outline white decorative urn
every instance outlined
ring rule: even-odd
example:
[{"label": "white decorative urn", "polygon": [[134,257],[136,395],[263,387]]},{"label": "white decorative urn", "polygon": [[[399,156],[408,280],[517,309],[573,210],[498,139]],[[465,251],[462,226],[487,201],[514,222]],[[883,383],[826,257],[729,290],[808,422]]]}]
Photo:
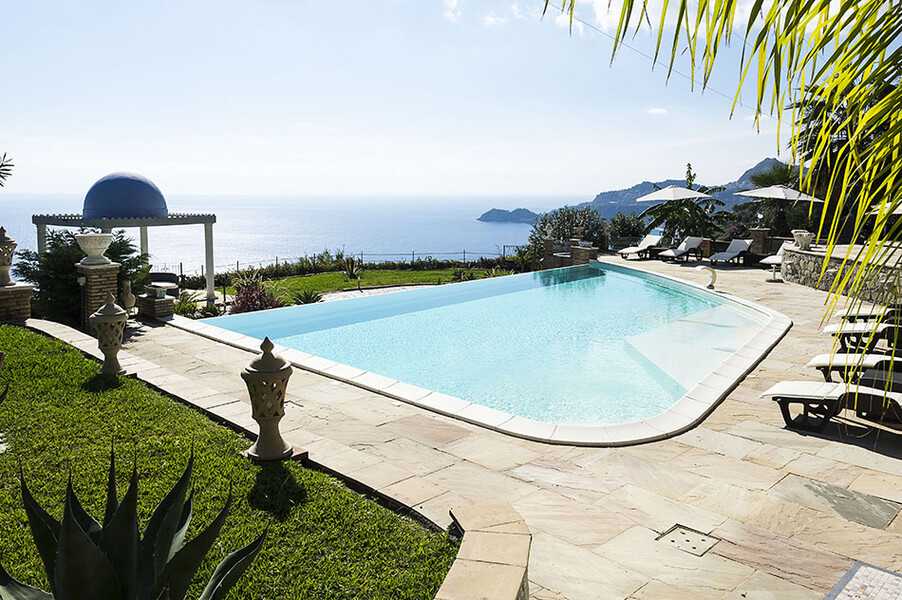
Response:
[{"label": "white decorative urn", "polygon": [[793,230],[792,232],[795,243],[801,250],[809,250],[814,237],[814,233],[803,230]]},{"label": "white decorative urn", "polygon": [[16,284],[11,279],[9,274],[15,249],[18,245],[13,239],[8,237],[4,228],[0,226],[0,286],[10,286]]},{"label": "white decorative urn", "polygon": [[553,239],[553,226],[549,224],[545,226],[545,239],[548,240]]},{"label": "white decorative urn", "polygon": [[251,361],[241,374],[248,388],[252,409],[252,418],[259,424],[259,435],[254,445],[244,453],[253,460],[262,461],[282,460],[292,456],[294,448],[282,439],[279,429],[279,424],[285,413],[284,406],[288,380],[292,373],[292,366],[280,356],[272,353],[274,346],[267,336],[261,344],[262,354]]},{"label": "white decorative urn", "polygon": [[87,233],[83,234],[76,234],[75,238],[80,248],[88,255],[79,262],[86,266],[110,264],[111,260],[103,255],[112,242],[112,234],[106,233]]},{"label": "white decorative urn", "polygon": [[111,375],[121,375],[125,373],[118,360],[118,353],[121,348],[123,335],[127,318],[127,314],[125,310],[115,304],[115,298],[112,293],[108,292],[103,306],[88,318],[97,334],[99,347],[104,356],[104,360],[100,373]]},{"label": "white decorative urn", "polygon": [[131,282],[126,280],[122,285],[122,290],[119,297],[120,304],[126,312],[128,314],[130,314],[136,303],[136,298],[131,289]]}]

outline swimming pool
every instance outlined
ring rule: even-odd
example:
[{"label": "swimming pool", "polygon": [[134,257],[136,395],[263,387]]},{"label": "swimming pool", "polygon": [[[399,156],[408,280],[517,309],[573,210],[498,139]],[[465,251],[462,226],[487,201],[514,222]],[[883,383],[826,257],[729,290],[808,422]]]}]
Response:
[{"label": "swimming pool", "polygon": [[641,424],[658,428],[647,437],[659,437],[678,422],[682,427],[704,415],[699,403],[710,407],[713,380],[723,389],[723,372],[744,375],[740,363],[750,369],[752,354],[760,358],[762,338],[777,336],[774,312],[675,280],[624,267],[596,264],[453,284],[370,297],[208,319],[202,323],[260,340],[267,335],[276,345],[295,350],[293,363],[450,414],[519,435],[563,441],[562,437],[595,437],[595,443],[606,443]]}]

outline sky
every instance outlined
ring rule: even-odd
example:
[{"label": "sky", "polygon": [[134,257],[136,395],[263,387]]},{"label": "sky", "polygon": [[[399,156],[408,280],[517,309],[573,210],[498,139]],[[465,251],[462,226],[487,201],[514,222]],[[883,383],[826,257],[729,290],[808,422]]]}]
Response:
[{"label": "sky", "polygon": [[778,143],[776,120],[764,120],[756,133],[752,109],[740,108],[730,117],[738,70],[737,48],[725,53],[717,75],[705,92],[677,74],[668,81],[663,66],[652,67],[650,34],[641,31],[611,62],[612,15],[606,14],[607,0],[578,2],[579,21],[572,31],[558,10],[542,16],[543,0],[347,0],[339,3],[303,0],[161,0],[156,2],[5,0],[0,21],[0,149],[13,159],[15,170],[0,195],[18,193],[84,193],[98,178],[115,171],[137,172],[153,180],[165,194],[282,194],[445,195],[542,194],[593,195],[644,181],[682,177],[690,161],[702,184],[729,182],[766,156],[787,157],[783,135]]}]

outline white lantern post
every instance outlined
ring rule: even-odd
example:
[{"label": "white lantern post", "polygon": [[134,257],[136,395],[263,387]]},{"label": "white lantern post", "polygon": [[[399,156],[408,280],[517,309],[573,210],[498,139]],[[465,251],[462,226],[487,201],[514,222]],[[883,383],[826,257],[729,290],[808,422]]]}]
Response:
[{"label": "white lantern post", "polygon": [[285,399],[288,381],[292,373],[292,366],[280,356],[272,353],[274,346],[267,336],[261,345],[262,354],[251,361],[241,374],[248,388],[252,409],[252,418],[259,424],[259,434],[256,442],[244,454],[255,461],[273,461],[291,458],[295,452],[295,448],[281,437],[279,424],[285,413]]}]

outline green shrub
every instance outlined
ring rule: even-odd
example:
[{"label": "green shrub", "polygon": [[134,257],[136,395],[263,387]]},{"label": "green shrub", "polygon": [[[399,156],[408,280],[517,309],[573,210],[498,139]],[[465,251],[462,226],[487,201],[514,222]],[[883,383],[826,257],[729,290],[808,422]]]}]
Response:
[{"label": "green shrub", "polygon": [[646,227],[644,221],[637,216],[635,212],[627,213],[619,212],[609,220],[609,233],[611,237],[638,237],[643,236],[646,232]]}]

